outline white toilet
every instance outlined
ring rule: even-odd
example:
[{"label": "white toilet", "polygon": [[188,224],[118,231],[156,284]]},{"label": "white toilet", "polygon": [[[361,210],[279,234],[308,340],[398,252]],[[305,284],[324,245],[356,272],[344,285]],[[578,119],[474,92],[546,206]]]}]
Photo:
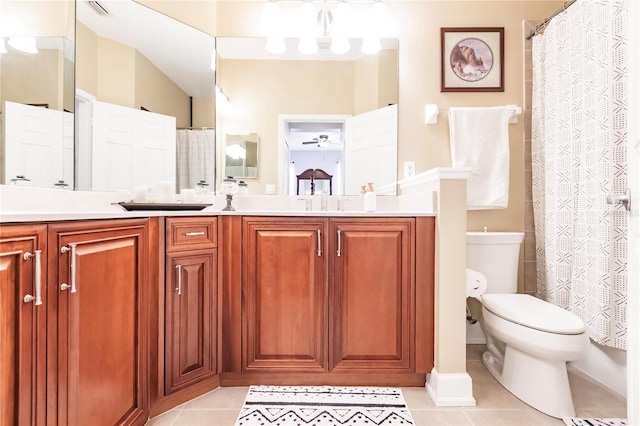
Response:
[{"label": "white toilet", "polygon": [[481,326],[486,338],[487,350],[482,357],[483,363],[492,375],[509,391],[527,404],[548,415],[559,418],[563,416],[575,416],[565,362],[578,359],[588,348],[589,340],[583,321],[575,315],[557,306],[529,295],[516,294],[519,253],[524,234],[517,232],[467,232],[467,258],[468,276],[476,271],[484,275],[487,287],[485,293],[477,298],[482,304]]}]

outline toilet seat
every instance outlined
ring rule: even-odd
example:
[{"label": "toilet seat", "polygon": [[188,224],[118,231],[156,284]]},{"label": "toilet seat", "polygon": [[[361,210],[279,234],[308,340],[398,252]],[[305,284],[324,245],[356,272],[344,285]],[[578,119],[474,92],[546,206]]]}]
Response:
[{"label": "toilet seat", "polygon": [[487,310],[505,320],[530,328],[550,333],[557,334],[574,335],[583,333],[586,329],[583,321],[578,317],[572,313],[567,311],[560,307],[532,296],[524,294],[484,294],[482,297],[482,304]]}]

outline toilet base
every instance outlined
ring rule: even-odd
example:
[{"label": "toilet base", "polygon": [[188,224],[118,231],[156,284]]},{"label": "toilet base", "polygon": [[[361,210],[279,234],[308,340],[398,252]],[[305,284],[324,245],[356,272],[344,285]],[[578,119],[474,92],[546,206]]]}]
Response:
[{"label": "toilet base", "polygon": [[566,367],[566,361],[542,360],[534,356],[507,345],[505,351],[503,361],[495,357],[488,351],[484,352],[482,358],[483,363],[487,369],[499,383],[515,396],[532,407],[552,417],[560,418],[564,416],[575,417],[575,411],[571,395]]}]

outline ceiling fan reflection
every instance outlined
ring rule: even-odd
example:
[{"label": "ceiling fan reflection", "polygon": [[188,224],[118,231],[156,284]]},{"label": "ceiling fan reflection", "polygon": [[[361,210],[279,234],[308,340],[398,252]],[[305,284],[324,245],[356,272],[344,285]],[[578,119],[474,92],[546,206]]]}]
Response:
[{"label": "ceiling fan reflection", "polygon": [[321,134],[309,141],[303,141],[302,143],[303,145],[310,144],[316,144],[320,148],[325,148],[329,146],[330,142],[328,135]]}]

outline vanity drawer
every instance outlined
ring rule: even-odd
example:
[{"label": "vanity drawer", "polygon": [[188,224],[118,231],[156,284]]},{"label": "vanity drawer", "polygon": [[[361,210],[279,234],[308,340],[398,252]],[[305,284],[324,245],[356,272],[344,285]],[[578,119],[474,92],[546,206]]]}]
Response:
[{"label": "vanity drawer", "polygon": [[184,250],[205,249],[217,247],[217,218],[213,217],[198,217],[196,218],[167,218],[166,222],[167,236],[166,235],[167,252]]}]

